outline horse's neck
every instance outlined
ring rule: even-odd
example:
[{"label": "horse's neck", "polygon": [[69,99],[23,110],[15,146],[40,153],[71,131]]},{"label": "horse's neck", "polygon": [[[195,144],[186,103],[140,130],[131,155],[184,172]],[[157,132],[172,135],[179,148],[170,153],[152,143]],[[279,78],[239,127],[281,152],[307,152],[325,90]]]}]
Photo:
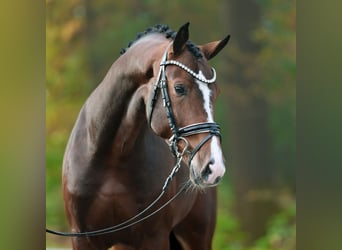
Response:
[{"label": "horse's neck", "polygon": [[145,113],[143,104],[139,98],[139,95],[142,95],[143,87],[139,81],[139,70],[130,68],[130,71],[135,72],[135,76],[128,71],[129,60],[134,60],[128,58],[120,57],[112,66],[103,81],[90,96],[85,105],[87,133],[89,138],[88,142],[95,152],[91,153],[100,154],[108,152],[113,145],[114,140],[120,140],[127,144],[125,137],[132,137],[131,133],[135,133],[140,129],[135,125],[141,125],[145,117]]},{"label": "horse's neck", "polygon": [[128,156],[133,149],[137,144],[136,142],[139,136],[146,131],[147,127],[146,113],[145,108],[142,97],[146,95],[147,86],[140,86],[134,93],[131,97],[126,109],[124,116],[122,118],[114,139],[112,145],[112,153],[117,155],[119,153],[122,158]]},{"label": "horse's neck", "polygon": [[[107,155],[114,148],[120,148],[124,151],[128,150],[128,145],[133,144],[126,139],[136,137],[139,130],[144,126],[146,128],[144,104],[138,97],[143,94],[144,88],[151,77],[148,73],[152,65],[160,59],[164,50],[168,43],[164,38],[158,39],[156,35],[151,35],[140,40],[136,43],[123,55],[116,60],[108,72],[104,79],[89,97],[81,111],[71,136],[68,147],[84,156],[86,162],[93,159],[94,157]],[[160,47],[160,50],[155,49]]]}]

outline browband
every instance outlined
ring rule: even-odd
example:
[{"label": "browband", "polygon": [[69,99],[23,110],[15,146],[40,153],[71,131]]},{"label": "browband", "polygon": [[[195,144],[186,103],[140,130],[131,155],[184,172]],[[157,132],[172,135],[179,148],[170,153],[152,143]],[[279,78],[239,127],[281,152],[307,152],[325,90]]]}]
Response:
[{"label": "browband", "polygon": [[166,61],[162,61],[160,65],[161,66],[171,65],[175,65],[181,68],[187,72],[191,75],[196,79],[200,81],[208,84],[213,83],[216,81],[216,72],[214,68],[212,68],[213,76],[211,79],[207,79],[201,74],[196,73],[192,70],[183,64],[177,61],[173,60],[170,60]]}]

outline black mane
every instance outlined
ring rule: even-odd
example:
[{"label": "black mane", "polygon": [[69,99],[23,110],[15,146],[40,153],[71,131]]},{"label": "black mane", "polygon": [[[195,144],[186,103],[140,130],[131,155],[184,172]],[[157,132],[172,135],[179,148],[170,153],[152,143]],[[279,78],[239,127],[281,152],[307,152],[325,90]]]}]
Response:
[{"label": "black mane", "polygon": [[[156,25],[148,28],[143,32],[138,33],[135,40],[129,42],[127,48],[123,48],[120,52],[121,55],[125,53],[129,47],[142,37],[152,33],[157,33],[164,34],[167,39],[174,39],[176,35],[177,32],[176,32],[171,29],[170,29],[168,25],[158,24]],[[188,40],[186,44],[186,45],[188,49],[192,54],[194,56],[197,58],[202,58],[202,55],[199,48],[193,43],[189,40]]]}]

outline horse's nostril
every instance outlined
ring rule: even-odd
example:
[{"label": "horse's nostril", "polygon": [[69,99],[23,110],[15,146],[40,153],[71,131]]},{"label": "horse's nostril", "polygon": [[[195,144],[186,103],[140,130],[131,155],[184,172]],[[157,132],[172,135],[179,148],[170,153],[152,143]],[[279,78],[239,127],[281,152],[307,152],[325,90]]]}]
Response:
[{"label": "horse's nostril", "polygon": [[208,180],[209,175],[213,172],[212,171],[210,167],[214,162],[214,161],[212,158],[207,164],[203,170],[202,169],[201,176],[203,180]]},{"label": "horse's nostril", "polygon": [[216,178],[214,184],[216,184],[223,178],[219,176],[219,177]]}]

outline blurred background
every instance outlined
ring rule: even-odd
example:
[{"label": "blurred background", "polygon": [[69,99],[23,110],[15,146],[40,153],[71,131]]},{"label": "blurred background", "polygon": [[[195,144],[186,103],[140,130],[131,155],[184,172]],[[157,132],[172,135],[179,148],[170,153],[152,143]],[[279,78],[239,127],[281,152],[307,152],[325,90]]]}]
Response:
[{"label": "blurred background", "polygon": [[[296,98],[296,2],[292,0],[214,0],[210,1],[198,0],[181,1],[139,0],[114,1],[106,0],[96,1],[84,0],[46,0],[46,202],[46,227],[58,230],[69,231],[64,209],[61,188],[61,170],[63,155],[68,138],[81,106],[94,88],[99,84],[113,62],[119,55],[121,48],[125,48],[130,40],[134,40],[137,33],[157,23],[167,24],[176,31],[185,22],[190,21],[190,39],[197,45],[221,39],[228,34],[232,34],[228,45],[218,56],[211,60],[211,65],[217,70],[217,82],[221,89],[216,108],[216,120],[221,126],[223,139],[222,144],[227,163],[227,172],[219,187],[219,203],[217,223],[213,246],[213,250],[296,250],[296,207],[295,168],[296,150],[295,146]],[[47,235],[47,246],[71,247],[68,239]]]}]

